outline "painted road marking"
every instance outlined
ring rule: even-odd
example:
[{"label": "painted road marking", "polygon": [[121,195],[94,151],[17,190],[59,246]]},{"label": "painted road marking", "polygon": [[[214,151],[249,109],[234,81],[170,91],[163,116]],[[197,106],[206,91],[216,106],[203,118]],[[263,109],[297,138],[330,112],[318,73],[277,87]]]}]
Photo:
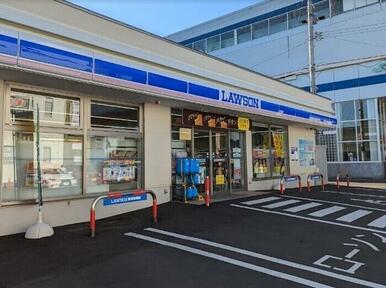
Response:
[{"label": "painted road marking", "polygon": [[[360,196],[369,197],[382,198],[386,198],[386,196],[382,195],[367,194],[359,193],[342,192],[332,191],[324,190],[323,192],[335,194],[341,194],[345,195]],[[384,189],[383,191],[385,191]]]},{"label": "painted road marking", "polygon": [[349,207],[361,208],[366,209],[386,212],[386,210],[384,209],[374,208],[366,206],[361,206],[357,205],[349,204],[338,202],[323,200],[316,199],[310,198],[301,197],[295,196],[283,196],[281,197],[287,198],[313,201],[317,201],[323,203],[335,204],[348,206]]},{"label": "painted road marking", "polygon": [[381,287],[385,288],[386,286],[364,280],[359,279],[348,276],[335,273],[310,266],[270,256],[239,248],[203,239],[189,236],[172,232],[167,231],[153,228],[147,228],[144,230],[168,236],[188,241],[194,242],[221,249],[226,250],[244,255],[263,260],[282,265],[314,273],[357,284],[362,285],[368,287]]},{"label": "painted road marking", "polygon": [[[184,245],[175,243],[144,235],[130,232],[125,234],[127,236],[132,237],[150,242],[156,243],[165,246],[170,247],[187,252],[198,255],[213,259],[237,266],[254,271],[273,276],[274,277],[286,280],[304,285],[309,287],[322,288],[332,288],[332,286],[325,285],[317,282],[296,276],[289,274],[273,270],[266,268],[242,261],[210,252]],[[368,286],[371,287],[386,287],[386,286]]]},{"label": "painted road marking", "polygon": [[317,211],[309,214],[308,215],[316,217],[323,217],[345,209],[347,208],[340,206],[333,206],[331,207],[330,207],[323,209]]},{"label": "painted road marking", "polygon": [[368,226],[380,228],[385,228],[386,226],[386,215],[383,215],[383,216],[379,218],[368,224]]},{"label": "painted road marking", "polygon": [[372,213],[372,211],[362,210],[360,209],[355,211],[338,218],[336,220],[344,222],[350,223],[359,219]]},{"label": "painted road marking", "polygon": [[303,211],[309,209],[322,205],[321,203],[311,202],[309,203],[308,203],[300,205],[290,208],[284,210],[284,211],[296,213],[297,212]]},{"label": "painted road marking", "polygon": [[320,219],[318,219],[292,214],[276,211],[267,210],[253,207],[244,206],[236,204],[230,204],[230,206],[245,209],[250,210],[267,213],[281,215],[299,219],[328,224],[332,225],[345,227],[360,230],[378,233],[381,234],[386,234],[386,231],[378,230],[370,228],[363,227],[346,224],[342,223],[329,221]]},{"label": "painted road marking", "polygon": [[264,206],[263,207],[263,208],[272,209],[281,207],[289,205],[300,202],[299,200],[284,200],[286,201],[275,202],[275,203]]},{"label": "painted road marking", "polygon": [[281,199],[280,197],[276,197],[272,196],[273,197],[268,197],[260,199],[254,200],[243,202],[241,202],[241,204],[248,205],[248,206],[252,205],[259,204],[272,201]]}]

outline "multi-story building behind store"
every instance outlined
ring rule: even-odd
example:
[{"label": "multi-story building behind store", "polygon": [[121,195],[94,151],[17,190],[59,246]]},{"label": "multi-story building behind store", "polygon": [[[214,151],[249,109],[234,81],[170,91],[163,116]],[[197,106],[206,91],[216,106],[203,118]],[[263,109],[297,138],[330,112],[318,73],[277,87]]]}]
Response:
[{"label": "multi-story building behind store", "polygon": [[[319,143],[327,145],[329,176],[333,177],[338,173],[349,173],[352,177],[363,178],[385,178],[386,145],[385,140],[386,128],[385,124],[386,114],[386,0],[313,0],[315,23],[315,56],[317,93],[328,97],[333,100],[338,120],[338,129],[320,131],[318,137]],[[307,1],[291,0],[266,0],[249,7],[198,25],[171,35],[168,38],[194,49],[226,60],[247,68],[273,77],[287,83],[308,90],[310,85],[308,73],[307,20]]]}]

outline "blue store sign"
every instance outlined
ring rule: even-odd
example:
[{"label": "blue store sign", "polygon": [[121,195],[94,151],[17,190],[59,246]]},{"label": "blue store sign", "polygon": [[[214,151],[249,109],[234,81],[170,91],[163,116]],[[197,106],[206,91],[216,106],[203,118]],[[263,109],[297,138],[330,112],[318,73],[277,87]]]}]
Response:
[{"label": "blue store sign", "polygon": [[121,196],[123,197],[111,198],[107,198],[103,200],[103,206],[106,206],[120,204],[132,202],[142,201],[147,200],[147,194],[136,195],[128,194],[126,195]]}]

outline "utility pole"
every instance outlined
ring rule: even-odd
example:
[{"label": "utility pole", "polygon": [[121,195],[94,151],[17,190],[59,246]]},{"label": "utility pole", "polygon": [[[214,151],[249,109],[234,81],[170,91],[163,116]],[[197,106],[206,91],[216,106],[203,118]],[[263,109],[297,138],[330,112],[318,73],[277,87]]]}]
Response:
[{"label": "utility pole", "polygon": [[308,35],[308,54],[309,70],[310,88],[310,92],[312,93],[316,93],[315,73],[315,69],[314,48],[314,31],[313,27],[314,23],[313,6],[312,0],[307,0],[307,13]]}]

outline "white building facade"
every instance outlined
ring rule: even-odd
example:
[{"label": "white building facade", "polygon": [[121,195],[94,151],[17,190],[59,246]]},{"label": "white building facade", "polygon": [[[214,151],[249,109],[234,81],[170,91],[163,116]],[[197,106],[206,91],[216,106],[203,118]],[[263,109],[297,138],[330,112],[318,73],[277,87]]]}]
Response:
[{"label": "white building facade", "polygon": [[[386,0],[313,0],[314,16],[317,20],[315,27],[315,56],[317,93],[333,100],[338,120],[338,128],[321,132],[318,136],[319,143],[327,145],[327,153],[329,176],[334,177],[338,174],[348,174],[355,178],[385,178],[385,160],[386,154],[385,131],[386,59]],[[291,0],[273,0],[260,3],[182,31],[169,36],[169,38],[188,47],[207,53],[304,89],[309,90],[307,38],[307,1]]]},{"label": "white building facade", "polygon": [[[161,204],[180,197],[186,187],[203,192],[204,180],[209,175],[212,197],[237,191],[278,188],[280,175],[292,173],[301,175],[305,186],[306,176],[319,170],[315,155],[315,129],[335,127],[336,121],[329,98],[319,96],[221,60],[192,50],[165,39],[89,11],[65,1],[0,1],[0,235],[23,232],[37,220],[36,198],[37,182],[36,120],[38,105],[40,112],[40,159],[42,176],[45,222],[56,226],[88,221],[91,203],[96,197],[114,192],[126,193],[145,189],[153,191]],[[97,219],[151,206],[151,199],[126,204],[110,205],[98,204]],[[177,163],[183,163],[181,159],[188,158],[201,166],[195,178],[178,174]],[[290,161],[290,151],[295,151],[296,161]]]}]

